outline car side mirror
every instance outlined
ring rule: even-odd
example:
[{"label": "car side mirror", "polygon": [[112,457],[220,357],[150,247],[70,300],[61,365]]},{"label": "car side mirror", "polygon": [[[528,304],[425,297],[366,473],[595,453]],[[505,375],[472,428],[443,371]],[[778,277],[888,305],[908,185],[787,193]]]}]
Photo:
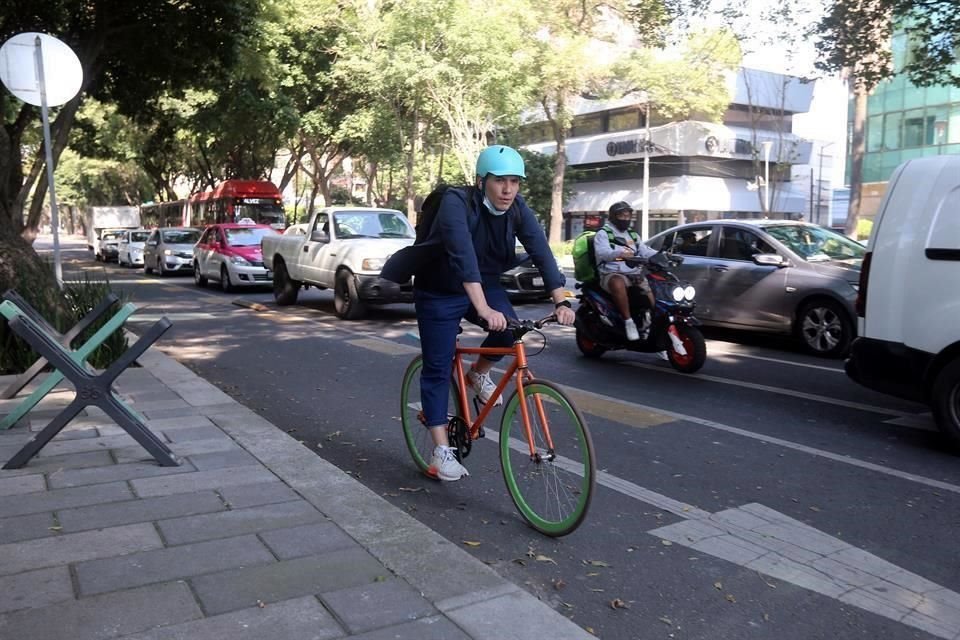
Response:
[{"label": "car side mirror", "polygon": [[329,234],[321,230],[314,229],[311,234],[311,241],[324,243],[329,242]]},{"label": "car side mirror", "polygon": [[779,268],[788,266],[788,262],[784,258],[784,257],[778,254],[755,254],[752,258],[755,264],[763,266],[775,266]]}]

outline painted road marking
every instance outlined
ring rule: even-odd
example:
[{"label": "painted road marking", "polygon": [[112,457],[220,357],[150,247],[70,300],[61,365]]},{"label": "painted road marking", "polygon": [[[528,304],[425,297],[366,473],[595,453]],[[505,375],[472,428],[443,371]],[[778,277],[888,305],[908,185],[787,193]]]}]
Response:
[{"label": "painted road marking", "polygon": [[393,356],[400,355],[411,355],[420,353],[420,349],[415,347],[377,338],[361,338],[346,341],[348,344],[364,348],[375,352]]},{"label": "painted road marking", "polygon": [[899,417],[909,417],[917,415],[916,413],[850,401],[809,393],[771,386],[698,373],[694,374],[686,374],[661,365],[648,364],[637,362],[624,362],[629,366],[653,370],[662,373],[678,375],[690,378],[751,389],[829,404],[874,413]]},{"label": "painted road marking", "polygon": [[713,341],[707,341],[708,345],[708,352],[711,358],[717,355],[723,355],[771,362],[775,363],[826,371],[843,374],[845,372],[843,368],[825,366],[799,362],[777,358],[759,356],[728,349],[717,349],[716,345],[721,343]]}]

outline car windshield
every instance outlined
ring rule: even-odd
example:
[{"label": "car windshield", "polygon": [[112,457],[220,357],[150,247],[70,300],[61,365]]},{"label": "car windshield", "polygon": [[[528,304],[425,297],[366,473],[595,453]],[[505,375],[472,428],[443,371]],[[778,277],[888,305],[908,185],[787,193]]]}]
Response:
[{"label": "car windshield", "polygon": [[232,246],[259,246],[262,238],[266,235],[270,235],[276,233],[272,229],[260,227],[251,227],[247,228],[229,228],[225,229],[228,244]]},{"label": "car windshield", "polygon": [[334,214],[337,236],[342,238],[415,238],[414,229],[401,214],[395,212],[373,211],[349,211]]},{"label": "car windshield", "polygon": [[809,262],[843,261],[854,263],[862,261],[865,251],[865,247],[857,242],[827,228],[810,225],[771,225],[763,229],[771,236],[778,240],[804,259]]},{"label": "car windshield", "polygon": [[149,235],[150,231],[146,231],[142,232],[130,232],[130,242],[145,242]]},{"label": "car windshield", "polygon": [[120,239],[120,233],[110,233],[106,233],[102,234],[101,239],[105,241],[112,241]]},{"label": "car windshield", "polygon": [[195,244],[199,238],[199,232],[195,230],[169,230],[162,232],[163,243],[172,244]]}]

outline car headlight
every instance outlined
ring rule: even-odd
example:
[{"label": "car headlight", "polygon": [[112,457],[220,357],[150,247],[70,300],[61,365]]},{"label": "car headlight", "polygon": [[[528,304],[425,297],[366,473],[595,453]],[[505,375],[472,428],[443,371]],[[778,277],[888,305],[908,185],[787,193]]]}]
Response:
[{"label": "car headlight", "polygon": [[691,285],[689,285],[684,288],[684,297],[687,301],[691,301],[695,298],[696,292],[695,288]]},{"label": "car headlight", "polygon": [[848,283],[855,291],[859,292],[859,282],[850,282]]},{"label": "car headlight", "polygon": [[169,249],[165,249],[163,252],[164,255],[167,256],[173,255],[174,253],[173,251]]},{"label": "car headlight", "polygon": [[362,261],[361,266],[362,270],[369,271],[380,271],[385,263],[385,259],[381,258],[368,258],[363,260]]},{"label": "car headlight", "polygon": [[250,265],[249,261],[242,257],[238,255],[230,255],[229,258],[230,262],[236,265],[243,266],[248,266]]},{"label": "car headlight", "polygon": [[672,296],[676,302],[681,302],[684,298],[684,288],[677,286],[672,291]]}]

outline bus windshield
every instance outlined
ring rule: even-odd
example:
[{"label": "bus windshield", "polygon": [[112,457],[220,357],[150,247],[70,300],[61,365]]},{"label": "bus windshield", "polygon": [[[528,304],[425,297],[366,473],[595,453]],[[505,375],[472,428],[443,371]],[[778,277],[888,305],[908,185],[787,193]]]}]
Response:
[{"label": "bus windshield", "polygon": [[234,222],[238,222],[245,218],[249,218],[260,224],[266,224],[277,227],[283,227],[285,224],[285,214],[283,208],[279,205],[271,203],[265,204],[238,203],[235,207],[234,212]]}]

